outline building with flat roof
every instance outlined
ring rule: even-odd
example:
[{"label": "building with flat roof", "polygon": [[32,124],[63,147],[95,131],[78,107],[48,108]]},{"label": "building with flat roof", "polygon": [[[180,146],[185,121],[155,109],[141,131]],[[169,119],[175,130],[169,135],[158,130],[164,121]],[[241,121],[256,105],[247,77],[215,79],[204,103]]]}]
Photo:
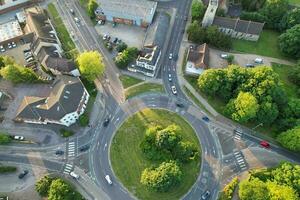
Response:
[{"label": "building with flat roof", "polygon": [[8,12],[24,7],[29,6],[35,3],[42,1],[43,0],[0,0],[0,15],[5,13]]},{"label": "building with flat roof", "polygon": [[198,75],[202,74],[205,69],[208,69],[209,53],[209,49],[207,44],[205,43],[201,45],[200,45],[195,48],[194,47],[190,47],[188,51],[186,63],[185,73],[189,75],[200,76]]},{"label": "building with flat roof", "polygon": [[79,78],[74,77],[70,76],[58,76],[56,80],[52,83],[51,91],[49,95],[44,97],[32,96],[25,96],[18,109],[16,116],[14,120],[18,122],[32,123],[39,124],[44,124],[51,123],[69,126],[76,122],[80,115],[84,113],[87,103],[89,99],[89,95],[87,91],[82,83]]},{"label": "building with flat roof", "polygon": [[100,6],[95,12],[98,19],[104,20],[131,25],[135,25],[145,27],[152,23],[153,18],[157,7],[157,2],[145,0],[98,0]]},{"label": "building with flat roof", "polygon": [[18,21],[17,20],[14,20],[7,22],[3,24],[0,24],[0,43],[6,42],[17,37],[19,37],[23,35],[23,32]]}]

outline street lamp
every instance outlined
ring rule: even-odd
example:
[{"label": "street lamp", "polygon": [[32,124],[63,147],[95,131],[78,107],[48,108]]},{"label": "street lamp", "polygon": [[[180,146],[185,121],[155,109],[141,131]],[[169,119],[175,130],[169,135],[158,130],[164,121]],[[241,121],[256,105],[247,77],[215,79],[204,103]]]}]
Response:
[{"label": "street lamp", "polygon": [[252,128],[252,130],[256,129],[258,127],[263,125],[263,123],[261,123]]}]

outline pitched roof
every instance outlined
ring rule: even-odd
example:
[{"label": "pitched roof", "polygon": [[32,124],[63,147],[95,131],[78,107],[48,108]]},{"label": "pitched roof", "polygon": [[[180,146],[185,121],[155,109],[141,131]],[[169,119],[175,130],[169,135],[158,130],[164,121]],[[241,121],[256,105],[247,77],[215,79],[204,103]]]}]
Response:
[{"label": "pitched roof", "polygon": [[41,62],[43,61],[45,57],[49,55],[49,56],[54,57],[59,57],[58,53],[55,51],[57,51],[56,47],[52,46],[44,46],[41,48],[40,49],[37,55],[38,60]]},{"label": "pitched roof", "polygon": [[25,96],[23,100],[18,109],[16,116],[17,119],[30,119],[39,120],[43,121],[45,119],[54,120],[58,121],[67,114],[76,111],[79,106],[82,97],[85,91],[84,87],[79,78],[68,76],[58,76],[58,77],[53,84],[51,92],[49,96],[43,97]]},{"label": "pitched roof", "polygon": [[53,69],[58,71],[67,73],[72,71],[76,69],[75,63],[72,61],[65,58],[57,57],[55,57],[49,56],[45,62],[46,67],[49,68]]},{"label": "pitched roof", "polygon": [[201,68],[206,69],[208,66],[208,54],[209,52],[208,45],[205,43],[195,48],[190,48],[188,52],[187,59],[187,61],[193,62],[196,68]]},{"label": "pitched roof", "polygon": [[213,24],[214,25],[225,28],[232,29],[238,32],[246,33],[251,34],[258,35],[262,32],[264,25],[264,23],[250,21],[237,19],[222,17],[215,16]]}]

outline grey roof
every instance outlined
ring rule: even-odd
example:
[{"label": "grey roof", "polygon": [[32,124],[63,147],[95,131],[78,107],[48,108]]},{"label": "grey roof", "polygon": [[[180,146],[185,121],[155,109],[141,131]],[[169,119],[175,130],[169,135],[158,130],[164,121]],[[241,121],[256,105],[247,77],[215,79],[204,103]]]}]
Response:
[{"label": "grey roof", "polygon": [[84,87],[79,78],[68,76],[58,76],[52,86],[52,90],[49,96],[45,97],[39,97],[25,96],[22,102],[17,111],[16,119],[31,119],[38,120],[42,121],[46,119],[58,121],[67,114],[76,111],[80,105],[81,99],[85,91]]},{"label": "grey roof", "polygon": [[151,23],[153,17],[157,6],[157,2],[145,0],[98,0],[99,2],[100,8],[99,6],[100,12],[101,12],[105,13],[103,14],[115,17],[130,19],[137,19],[137,18],[141,19],[146,22]]},{"label": "grey roof", "polygon": [[157,46],[153,46],[155,47],[145,47],[142,49],[140,54],[137,59],[138,61],[150,64],[151,65],[155,65],[155,64],[157,61],[157,59],[160,53],[160,48]]},{"label": "grey roof", "polygon": [[43,61],[44,58],[48,55],[54,57],[59,57],[58,53],[55,51],[57,51],[56,47],[52,46],[43,46],[40,50],[37,55],[37,57],[39,61]]},{"label": "grey roof", "polygon": [[215,25],[224,28],[232,29],[238,32],[246,33],[251,34],[258,35],[262,32],[264,25],[264,23],[250,21],[237,19],[222,17],[215,17],[214,20],[213,25]]},{"label": "grey roof", "polygon": [[46,67],[54,69],[58,71],[67,73],[72,71],[76,69],[75,63],[72,61],[65,58],[57,57],[55,57],[49,56],[45,62]]}]

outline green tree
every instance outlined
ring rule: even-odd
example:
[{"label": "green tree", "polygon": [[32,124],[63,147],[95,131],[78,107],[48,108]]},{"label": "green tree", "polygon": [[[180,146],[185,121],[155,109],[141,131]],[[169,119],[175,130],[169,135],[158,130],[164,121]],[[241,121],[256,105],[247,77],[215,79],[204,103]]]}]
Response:
[{"label": "green tree", "polygon": [[205,29],[200,26],[200,22],[196,20],[189,25],[187,29],[188,37],[189,40],[195,43],[200,44],[204,43],[206,40],[206,33]]},{"label": "green tree", "polygon": [[103,61],[103,59],[100,53],[96,51],[88,51],[90,52],[85,52],[81,54],[77,57],[77,60],[81,74],[89,81],[94,81],[96,78],[104,73],[105,67]]},{"label": "green tree", "polygon": [[202,21],[202,19],[205,13],[206,9],[206,8],[203,4],[201,0],[193,0],[192,5],[191,11],[192,21],[198,20],[196,21]]},{"label": "green tree", "polygon": [[168,162],[164,162],[160,164],[157,168],[146,168],[142,173],[140,182],[144,185],[155,191],[162,192],[168,191],[170,188],[178,184],[182,179],[182,172],[180,168],[175,161],[170,161]]},{"label": "green tree", "polygon": [[271,200],[295,200],[299,198],[299,197],[293,188],[292,188],[288,186],[282,185],[278,185],[277,183],[273,182],[267,182],[266,185],[269,191],[270,197]]},{"label": "green tree", "polygon": [[286,131],[286,132],[281,133],[277,138],[278,141],[286,148],[293,151],[299,151],[300,153],[300,126],[298,126],[294,128]]},{"label": "green tree", "polygon": [[266,21],[265,16],[258,12],[249,12],[243,11],[240,17],[241,19],[246,20],[259,22],[263,22],[262,23]]},{"label": "green tree", "polygon": [[2,133],[0,133],[0,144],[6,144],[10,143],[12,139],[9,137],[9,135]]},{"label": "green tree", "polygon": [[283,31],[289,29],[298,24],[300,24],[300,8],[295,8],[293,9],[288,11],[286,15],[283,15],[285,16],[281,19],[280,26],[280,30]]},{"label": "green tree", "polygon": [[231,65],[233,63],[234,59],[234,55],[230,54],[226,59],[229,65]]},{"label": "green tree", "polygon": [[0,56],[0,69],[6,66],[5,65],[4,57]]},{"label": "green tree", "polygon": [[95,11],[99,6],[97,2],[95,1],[97,0],[89,0],[88,3],[87,7],[88,13],[88,14],[92,20],[93,19],[97,16],[95,16]]},{"label": "green tree", "polygon": [[198,81],[198,86],[200,89],[202,91],[207,94],[211,96],[216,96],[221,89],[223,84],[224,83],[226,79],[226,75],[224,70],[220,69],[207,69],[209,70],[205,70],[201,76],[199,76]]},{"label": "green tree", "polygon": [[239,188],[239,196],[240,200],[269,200],[270,198],[268,189],[265,183],[260,180],[256,178],[255,178],[251,180],[245,180],[240,183]]},{"label": "green tree", "polygon": [[177,159],[184,163],[188,162],[192,160],[195,160],[199,155],[199,151],[198,153],[197,149],[194,144],[190,142],[186,142],[180,141],[177,145],[177,146],[174,153],[176,158]]},{"label": "green tree", "polygon": [[274,29],[279,29],[281,20],[283,17],[288,11],[289,10],[288,5],[288,1],[286,0],[266,0],[266,2],[261,12],[265,17],[266,21],[267,27]]},{"label": "green tree", "polygon": [[278,39],[279,45],[279,49],[285,54],[291,57],[298,58],[300,58],[300,24],[293,26],[292,28],[287,30],[286,32],[280,35]]},{"label": "green tree", "polygon": [[35,188],[38,193],[43,197],[47,197],[48,195],[49,190],[52,182],[54,179],[48,176],[45,176],[39,180],[35,185]]},{"label": "green tree", "polygon": [[295,66],[294,66],[288,75],[289,80],[295,84],[299,86],[300,86],[300,63],[299,63]]},{"label": "green tree", "polygon": [[124,50],[120,53],[118,55],[115,59],[115,61],[116,65],[120,68],[126,68],[130,63],[134,61],[135,58],[136,60],[138,53],[138,49],[134,47],[130,47],[132,48],[128,48]]},{"label": "green tree", "polygon": [[69,194],[72,194],[72,190],[71,186],[61,179],[55,179],[57,180],[53,180],[50,186],[48,199],[51,200],[72,200],[72,195]]},{"label": "green tree", "polygon": [[89,123],[89,115],[88,117],[87,113],[82,114],[79,118],[79,125],[83,127],[87,126]]},{"label": "green tree", "polygon": [[163,149],[172,150],[177,146],[178,142],[182,139],[180,135],[178,134],[180,130],[180,127],[176,125],[172,124],[174,125],[170,125],[164,129],[161,130],[156,133],[155,141],[155,145],[159,148]]},{"label": "green tree", "polygon": [[266,0],[242,0],[240,1],[242,6],[243,10],[252,11],[256,11],[263,7],[263,4],[264,6]]},{"label": "green tree", "polygon": [[260,104],[259,109],[257,115],[257,120],[262,123],[266,125],[267,124],[269,125],[273,123],[277,118],[279,113],[278,108],[276,104],[271,102],[265,101]]},{"label": "green tree", "polygon": [[37,75],[32,69],[23,67],[16,65],[6,65],[5,67],[0,70],[0,73],[3,78],[7,80],[9,80],[16,84],[19,83],[31,83],[38,82],[39,79]]},{"label": "green tree", "polygon": [[121,42],[121,43],[117,45],[116,50],[119,52],[121,52],[127,48],[127,44],[123,42]]},{"label": "green tree", "polygon": [[234,108],[231,115],[232,119],[233,119],[240,122],[246,122],[256,117],[256,114],[258,110],[259,106],[257,100],[251,93],[247,92],[240,92],[235,100],[233,100]]}]

